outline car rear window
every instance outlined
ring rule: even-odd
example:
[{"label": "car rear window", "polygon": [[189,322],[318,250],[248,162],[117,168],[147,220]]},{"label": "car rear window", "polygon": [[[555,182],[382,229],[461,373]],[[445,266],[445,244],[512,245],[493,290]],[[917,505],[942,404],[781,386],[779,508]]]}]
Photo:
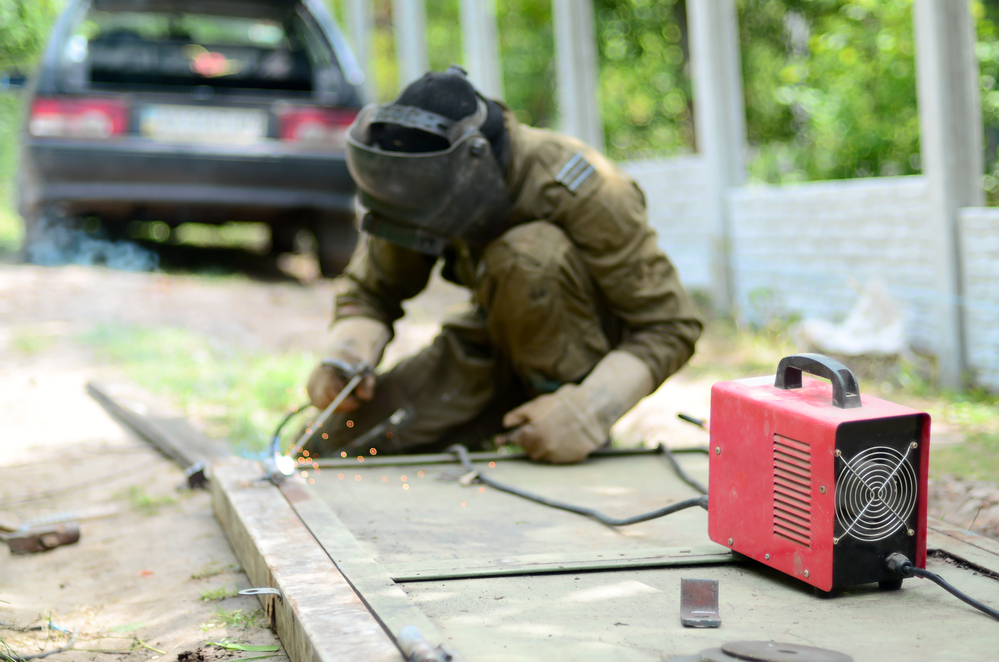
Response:
[{"label": "car rear window", "polygon": [[113,11],[91,8],[65,43],[63,58],[68,67],[80,69],[80,77],[92,88],[125,88],[134,89],[208,85],[218,88],[312,92],[316,70],[328,68],[333,64],[328,45],[299,13],[289,13],[284,19],[251,17],[170,11]]}]

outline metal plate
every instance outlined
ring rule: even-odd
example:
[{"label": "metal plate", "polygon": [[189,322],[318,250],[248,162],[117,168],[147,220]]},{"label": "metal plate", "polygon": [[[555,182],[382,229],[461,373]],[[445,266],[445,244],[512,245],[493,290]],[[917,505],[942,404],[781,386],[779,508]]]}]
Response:
[{"label": "metal plate", "polygon": [[[366,462],[354,462],[353,468],[328,468],[302,477],[317,479],[314,487],[373,558],[384,564],[407,564],[406,575],[419,562],[435,565],[476,560],[476,565],[509,566],[508,559],[529,555],[591,552],[593,562],[647,549],[691,549],[692,545],[726,554],[728,550],[707,540],[707,512],[697,507],[660,519],[615,529],[578,515],[556,510],[474,483],[466,487],[457,480],[467,472],[459,465],[368,466]],[[520,460],[475,463],[495,478],[550,497],[598,509],[616,518],[641,513],[696,495],[695,491],[678,479],[662,456],[638,456],[595,459],[582,464],[555,468]],[[695,455],[680,460],[695,477],[704,480],[708,463],[707,456]]]},{"label": "metal plate", "polygon": [[267,136],[268,116],[264,110],[254,109],[169,105],[147,105],[140,110],[140,132],[142,136],[161,141],[192,143],[223,143],[252,144]]},{"label": "metal plate", "polygon": [[719,593],[718,580],[681,578],[681,604],[680,613],[681,623],[686,627],[717,628],[722,624],[718,609]]},{"label": "metal plate", "polygon": [[853,662],[853,657],[834,651],[796,644],[767,641],[739,641],[724,644],[721,649],[726,653],[739,659],[757,662]]}]

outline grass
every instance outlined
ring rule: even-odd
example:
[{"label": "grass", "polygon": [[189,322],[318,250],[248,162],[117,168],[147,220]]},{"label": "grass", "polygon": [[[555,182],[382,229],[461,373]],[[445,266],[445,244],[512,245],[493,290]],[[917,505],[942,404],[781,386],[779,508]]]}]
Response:
[{"label": "grass", "polygon": [[263,615],[261,610],[246,611],[241,609],[227,610],[217,605],[213,610],[214,620],[201,624],[201,630],[206,631],[213,628],[222,626],[247,628],[254,627],[258,627],[258,620]]},{"label": "grass", "polygon": [[218,576],[226,571],[226,567],[219,564],[213,561],[202,566],[191,575],[191,580],[199,580]]},{"label": "grass", "polygon": [[253,456],[266,448],[274,426],[291,407],[308,401],[303,384],[316,359],[309,353],[287,353],[281,354],[241,351],[184,330],[167,328],[150,329],[135,327],[100,326],[80,339],[94,349],[99,357],[120,367],[129,378],[152,391],[172,395],[188,414],[202,420],[209,436],[226,438],[238,454]]},{"label": "grass", "polygon": [[48,348],[55,342],[55,338],[51,335],[40,334],[36,331],[21,331],[14,336],[11,341],[11,346],[16,352],[26,355],[35,355],[40,353]]},{"label": "grass", "polygon": [[202,590],[200,593],[200,600],[208,602],[213,602],[237,596],[239,591],[230,590],[227,582],[218,588],[213,590]]},{"label": "grass", "polygon": [[115,495],[119,498],[126,499],[135,511],[147,516],[153,516],[158,514],[162,507],[176,503],[175,499],[168,495],[160,497],[153,497],[147,494],[141,487],[135,486],[131,486],[126,490]]}]

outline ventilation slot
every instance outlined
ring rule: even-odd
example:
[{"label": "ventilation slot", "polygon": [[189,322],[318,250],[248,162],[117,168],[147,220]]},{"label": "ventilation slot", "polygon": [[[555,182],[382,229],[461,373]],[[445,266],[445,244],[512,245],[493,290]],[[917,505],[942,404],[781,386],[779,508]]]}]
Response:
[{"label": "ventilation slot", "polygon": [[805,443],[774,434],[774,534],[809,548],[811,539],[811,495],[812,487],[810,447]]}]

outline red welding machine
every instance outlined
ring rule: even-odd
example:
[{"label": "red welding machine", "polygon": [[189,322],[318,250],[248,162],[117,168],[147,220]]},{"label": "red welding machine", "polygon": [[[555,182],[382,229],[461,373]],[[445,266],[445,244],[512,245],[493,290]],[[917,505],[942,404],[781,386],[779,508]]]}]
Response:
[{"label": "red welding machine", "polygon": [[[713,541],[825,591],[846,586],[877,582],[887,589],[899,586],[899,579],[884,566],[887,555],[898,551],[925,569],[926,549],[927,475],[931,417],[924,413],[860,393],[854,374],[839,362],[819,354],[801,354],[782,358],[775,375],[716,383],[712,388],[710,432],[709,535]],[[801,376],[803,372],[826,378],[829,382]]]}]

